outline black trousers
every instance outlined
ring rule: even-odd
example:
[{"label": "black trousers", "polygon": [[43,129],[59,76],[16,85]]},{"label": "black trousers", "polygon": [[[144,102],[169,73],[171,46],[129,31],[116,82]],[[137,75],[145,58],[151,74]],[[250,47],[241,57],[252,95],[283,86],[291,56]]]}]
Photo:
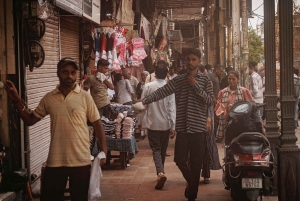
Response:
[{"label": "black trousers", "polygon": [[90,173],[91,165],[86,166],[78,167],[45,167],[45,174],[42,183],[41,201],[59,201],[63,200],[64,192],[69,177],[69,186],[71,198],[72,201],[88,201],[88,193],[90,177]]},{"label": "black trousers", "polygon": [[205,148],[206,140],[205,136],[205,132],[195,133],[187,133],[177,132],[177,135],[175,143],[175,153],[174,160],[176,164],[181,171],[184,177],[188,184],[189,198],[194,199],[198,198],[197,197],[198,188],[199,182],[201,169],[203,164],[203,159]]}]

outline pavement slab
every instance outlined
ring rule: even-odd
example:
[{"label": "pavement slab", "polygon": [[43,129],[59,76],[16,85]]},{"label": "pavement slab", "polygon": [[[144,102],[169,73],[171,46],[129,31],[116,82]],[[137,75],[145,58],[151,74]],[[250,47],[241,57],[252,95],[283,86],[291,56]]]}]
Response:
[{"label": "pavement slab", "polygon": [[[110,165],[103,167],[103,176],[101,179],[101,190],[102,196],[98,201],[128,201],[132,200],[137,201],[185,201],[184,192],[186,185],[186,183],[180,171],[177,167],[173,160],[174,158],[174,150],[175,140],[170,140],[167,152],[172,155],[166,157],[165,166],[165,173],[167,177],[167,180],[162,190],[157,190],[154,188],[156,184],[156,171],[152,156],[152,152],[147,138],[146,138],[137,142],[139,150],[135,158],[130,161],[130,166],[124,170],[120,169],[120,165],[117,160],[112,160]],[[217,170],[215,171],[211,171],[211,180],[210,184],[204,184],[203,178],[200,178],[199,191],[197,201],[231,201],[230,191],[224,189],[224,186],[222,182],[222,170]],[[222,164],[222,159],[224,155],[222,144],[218,143],[218,146],[220,162]],[[262,201],[278,201],[278,197],[264,197]]]}]

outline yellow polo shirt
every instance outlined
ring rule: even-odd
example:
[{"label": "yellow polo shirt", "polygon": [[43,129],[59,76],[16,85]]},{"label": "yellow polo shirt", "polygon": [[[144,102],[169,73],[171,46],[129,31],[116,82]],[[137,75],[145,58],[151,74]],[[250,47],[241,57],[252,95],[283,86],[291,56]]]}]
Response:
[{"label": "yellow polo shirt", "polygon": [[74,167],[83,166],[91,164],[90,157],[90,149],[89,134],[87,124],[87,118],[90,122],[94,122],[100,119],[99,113],[95,104],[91,96],[85,91],[80,89],[80,88],[77,84],[75,88],[66,97],[60,92],[57,85],[55,90],[46,94],[41,100],[38,106],[33,113],[36,117],[42,119],[48,114],[50,114],[51,124],[51,139],[48,157],[46,165],[49,167]]}]

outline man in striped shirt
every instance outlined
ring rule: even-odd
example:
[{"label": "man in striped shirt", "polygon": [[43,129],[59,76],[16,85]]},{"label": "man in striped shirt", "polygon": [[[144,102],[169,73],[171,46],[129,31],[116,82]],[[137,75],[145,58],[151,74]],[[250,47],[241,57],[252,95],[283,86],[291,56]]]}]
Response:
[{"label": "man in striped shirt", "polygon": [[[174,93],[177,107],[176,113],[176,127],[177,135],[175,145],[175,155],[174,160],[176,164],[181,171],[188,184],[185,190],[185,197],[191,201],[196,199],[197,195],[201,169],[203,161],[203,156],[206,138],[205,137],[207,113],[207,108],[213,104],[214,97],[211,82],[208,76],[198,71],[198,67],[201,61],[201,52],[197,49],[191,49],[186,53],[187,73],[178,76],[171,80],[163,87],[157,90],[142,100],[143,104],[147,104],[158,101]],[[189,154],[189,166],[187,166],[187,160]]]}]

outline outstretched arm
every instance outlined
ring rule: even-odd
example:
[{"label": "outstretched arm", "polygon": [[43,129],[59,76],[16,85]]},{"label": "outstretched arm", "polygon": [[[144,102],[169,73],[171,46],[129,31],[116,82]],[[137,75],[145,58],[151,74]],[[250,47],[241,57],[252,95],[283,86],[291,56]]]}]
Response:
[{"label": "outstretched arm", "polygon": [[14,85],[11,81],[7,80],[6,79],[5,85],[5,89],[10,99],[15,102],[16,107],[22,120],[24,121],[27,126],[29,126],[33,125],[39,121],[40,121],[40,118],[36,117],[33,113],[29,113],[23,104],[22,100],[18,94],[18,93]]},{"label": "outstretched arm", "polygon": [[143,104],[148,104],[154,102],[155,102],[164,98],[174,93],[175,93],[175,84],[174,79],[167,83],[167,84],[162,87],[158,89],[154,92],[148,96],[146,97],[142,100]]}]

